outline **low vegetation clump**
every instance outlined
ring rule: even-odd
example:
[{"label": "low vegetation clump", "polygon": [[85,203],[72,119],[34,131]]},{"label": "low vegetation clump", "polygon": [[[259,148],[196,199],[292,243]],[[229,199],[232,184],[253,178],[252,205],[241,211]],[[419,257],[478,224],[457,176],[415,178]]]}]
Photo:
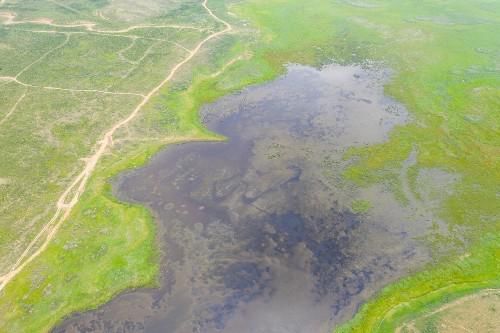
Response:
[{"label": "low vegetation clump", "polygon": [[366,200],[356,200],[352,203],[351,207],[353,211],[353,212],[361,214],[367,213],[372,207],[372,203]]}]

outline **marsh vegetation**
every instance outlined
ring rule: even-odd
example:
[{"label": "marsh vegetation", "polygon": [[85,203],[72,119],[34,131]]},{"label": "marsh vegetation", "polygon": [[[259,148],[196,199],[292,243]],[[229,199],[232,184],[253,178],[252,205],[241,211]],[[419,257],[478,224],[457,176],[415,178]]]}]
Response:
[{"label": "marsh vegetation", "polygon": [[[358,144],[344,146],[336,140],[323,150],[305,149],[300,155],[326,184],[351,194],[339,201],[340,212],[362,218],[359,228],[373,228],[386,211],[401,212],[386,228],[393,232],[407,232],[408,242],[423,250],[426,264],[408,272],[402,265],[394,276],[352,302],[364,303],[351,321],[354,308],[340,320],[339,332],[384,332],[438,327],[450,317],[435,318],[432,314],[437,308],[482,290],[499,288],[500,234],[498,200],[500,179],[499,90],[499,4],[488,0],[416,3],[408,1],[236,1],[210,0],[209,7],[215,16],[231,24],[233,30],[206,41],[191,58],[191,52],[206,38],[226,29],[198,0],[140,1],[86,1],[0,0],[0,228],[0,319],[0,332],[46,332],[71,313],[97,307],[124,290],[163,284],[159,264],[171,254],[160,252],[154,239],[163,232],[155,224],[150,211],[138,204],[120,202],[111,192],[110,180],[120,172],[142,166],[166,144],[189,141],[220,141],[223,137],[204,128],[197,111],[221,97],[284,75],[287,64],[309,65],[319,69],[328,64],[369,67],[374,64],[389,71],[390,80],[377,83],[378,94],[395,102],[383,111],[395,115],[402,105],[408,114],[380,132],[363,131]],[[84,191],[70,190],[79,197],[59,228],[44,228],[58,210],[58,200],[88,162],[80,159],[94,155],[105,141],[105,149],[85,181]],[[289,143],[267,138],[259,147],[259,167],[287,160],[292,150]],[[312,122],[318,133],[336,133],[340,128],[321,127],[326,124],[343,124],[348,129],[363,125],[361,121],[334,109]],[[261,262],[230,265],[236,276],[264,276]],[[105,136],[109,129],[130,115],[150,92],[154,92],[127,125],[118,127],[111,137]],[[154,90],[171,70],[190,57],[167,83]],[[218,187],[221,194],[239,187],[229,180]],[[360,99],[352,114],[370,105]],[[45,250],[28,262],[24,261],[41,248]],[[12,268],[25,263],[12,279]],[[238,286],[238,280],[226,279],[230,286]],[[297,169],[286,170],[292,178]],[[263,190],[256,187],[250,197]],[[52,240],[44,246],[48,233]],[[316,199],[307,194],[305,201]]]}]

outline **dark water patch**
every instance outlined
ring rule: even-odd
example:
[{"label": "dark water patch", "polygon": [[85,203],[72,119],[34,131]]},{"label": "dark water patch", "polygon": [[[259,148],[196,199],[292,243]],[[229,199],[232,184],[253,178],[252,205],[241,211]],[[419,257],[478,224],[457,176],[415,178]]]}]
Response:
[{"label": "dark water patch", "polygon": [[121,199],[145,204],[153,210],[160,226],[158,238],[164,255],[161,263],[162,281],[160,289],[132,292],[118,297],[100,309],[68,319],[54,332],[154,332],[183,333],[187,332],[226,333],[286,332],[315,333],[330,332],[333,326],[350,317],[363,301],[384,285],[426,262],[426,253],[413,239],[421,234],[428,224],[415,218],[408,209],[399,206],[390,194],[375,187],[363,195],[371,196],[379,209],[372,214],[360,216],[350,212],[350,202],[359,195],[359,191],[343,181],[341,175],[348,162],[343,160],[343,152],[350,147],[382,142],[393,127],[406,121],[405,108],[383,95],[383,86],[388,78],[388,72],[378,69],[332,65],[320,71],[305,66],[291,66],[287,75],[275,81],[220,100],[204,108],[201,115],[208,127],[229,137],[227,143],[194,143],[171,147],[159,154],[146,167],[122,175],[114,188]]}]

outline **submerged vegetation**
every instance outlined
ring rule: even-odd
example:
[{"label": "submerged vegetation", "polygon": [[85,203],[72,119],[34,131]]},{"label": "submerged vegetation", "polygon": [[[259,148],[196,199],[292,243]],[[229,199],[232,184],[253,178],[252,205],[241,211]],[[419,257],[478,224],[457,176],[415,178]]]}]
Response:
[{"label": "submerged vegetation", "polygon": [[353,212],[363,214],[363,213],[367,213],[372,207],[372,203],[366,200],[356,200],[352,203],[351,207]]},{"label": "submerged vegetation", "polygon": [[[388,286],[365,304],[354,319],[336,330],[340,332],[392,332],[402,324],[443,303],[485,288],[500,288],[500,214],[498,203],[500,176],[500,77],[499,2],[490,1],[392,1],[254,0],[239,2],[212,0],[209,7],[236,27],[234,32],[208,44],[177,77],[154,96],[134,122],[119,131],[110,153],[100,162],[82,198],[47,250],[21,272],[0,294],[0,332],[47,331],[68,314],[98,306],[125,289],[155,285],[158,273],[154,223],[147,209],[115,201],[108,181],[122,171],[139,166],[166,144],[192,140],[220,140],[218,136],[204,130],[196,113],[201,105],[238,89],[274,78],[285,70],[283,64],[298,63],[319,66],[330,62],[347,63],[379,62],[395,71],[386,93],[404,104],[411,112],[413,121],[394,130],[384,144],[353,149],[344,157],[352,163],[343,175],[361,187],[381,182],[398,195],[403,204],[409,199],[401,189],[400,171],[413,151],[417,161],[408,171],[410,190],[418,200],[425,200],[418,186],[423,172],[436,169],[458,176],[450,194],[443,194],[435,213],[438,218],[424,241],[432,251],[434,262],[424,270]],[[0,165],[1,217],[0,254],[3,273],[52,214],[53,204],[79,165],[78,159],[87,155],[108,127],[133,109],[140,97],[135,95],[117,96],[94,92],[60,91],[42,88],[50,86],[116,91],[138,94],[146,94],[167,69],[186,55],[183,48],[161,41],[157,44],[141,38],[131,47],[128,38],[84,34],[85,28],[74,28],[75,35],[27,32],[52,26],[31,25],[0,25],[0,77],[12,77],[27,69],[18,79],[33,86],[26,86],[9,79],[0,79],[1,108],[0,143],[4,157]],[[1,2],[0,12],[17,12],[19,21],[48,17],[61,24],[94,19],[108,29],[122,29],[126,21],[110,23],[92,13],[105,9],[106,2],[74,1],[68,5],[81,14],[63,10],[49,1],[32,1],[34,12],[14,1]],[[127,19],[142,24],[183,24],[195,22],[210,29],[223,29],[202,11],[199,1],[167,2],[164,17],[157,18],[111,7],[104,14],[128,13]],[[166,31],[169,41],[190,47],[206,36],[205,30]],[[359,200],[352,205],[354,212],[369,213],[370,203]],[[159,38],[159,31],[140,30],[148,38]],[[68,69],[74,76],[62,75]]]}]

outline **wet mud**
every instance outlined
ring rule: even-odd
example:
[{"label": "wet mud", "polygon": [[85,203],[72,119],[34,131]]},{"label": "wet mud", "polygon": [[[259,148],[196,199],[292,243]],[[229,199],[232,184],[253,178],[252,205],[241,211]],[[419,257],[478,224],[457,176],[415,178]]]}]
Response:
[{"label": "wet mud", "polygon": [[[428,258],[425,250],[415,239],[424,233],[430,222],[415,215],[411,207],[401,207],[390,193],[378,187],[361,191],[342,179],[341,173],[350,162],[343,159],[343,154],[349,147],[383,142],[393,127],[409,120],[403,107],[383,94],[383,85],[389,78],[389,72],[373,67],[331,65],[320,70],[293,64],[284,76],[266,85],[250,88],[202,108],[202,118],[209,128],[228,137],[225,143],[191,143],[168,147],[143,168],[121,175],[114,186],[117,196],[124,200],[148,205],[154,213],[159,225],[158,239],[162,252],[160,289],[129,292],[119,296],[96,311],[71,316],[53,332],[145,332],[186,333],[190,332],[259,333],[325,333],[354,314],[359,305],[380,288],[425,263]],[[375,208],[367,214],[357,215],[349,209],[351,201],[361,196],[370,199]]]}]

